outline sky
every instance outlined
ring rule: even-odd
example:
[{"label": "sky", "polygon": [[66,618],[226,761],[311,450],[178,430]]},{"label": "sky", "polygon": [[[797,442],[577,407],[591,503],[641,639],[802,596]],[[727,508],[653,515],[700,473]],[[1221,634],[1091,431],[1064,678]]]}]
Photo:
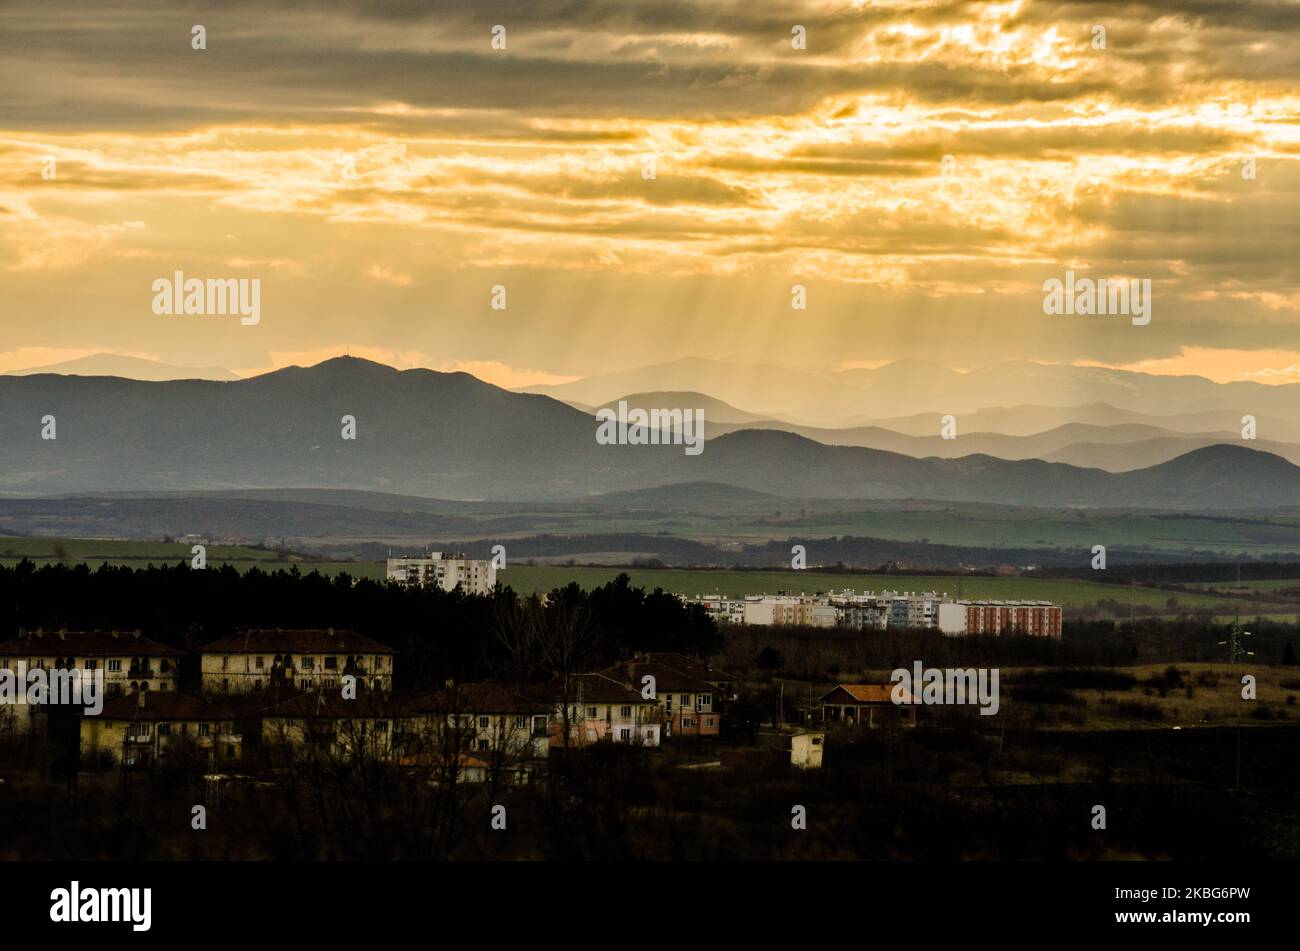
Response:
[{"label": "sky", "polygon": [[[1300,4],[1275,0],[1147,2],[762,2],[758,0],[572,0],[157,3],[6,1],[0,31],[0,373],[104,351],[248,374],[348,353],[396,365],[465,370],[504,386],[550,383],[690,356],[826,370],[920,359],[960,370],[1020,359],[1274,383],[1300,382],[1300,41]],[[1044,313],[1044,280],[1077,276],[1151,280],[1151,322]],[[187,277],[260,280],[260,321],[154,313],[154,283],[179,271]],[[791,307],[796,284],[807,306]]]}]

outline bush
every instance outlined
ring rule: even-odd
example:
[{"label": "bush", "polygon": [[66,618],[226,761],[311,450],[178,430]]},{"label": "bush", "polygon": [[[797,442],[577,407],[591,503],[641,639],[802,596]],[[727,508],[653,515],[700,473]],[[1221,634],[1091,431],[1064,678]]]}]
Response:
[{"label": "bush", "polygon": [[1124,701],[1116,704],[1115,709],[1119,715],[1130,718],[1148,720],[1164,720],[1164,713],[1157,704],[1140,701]]}]

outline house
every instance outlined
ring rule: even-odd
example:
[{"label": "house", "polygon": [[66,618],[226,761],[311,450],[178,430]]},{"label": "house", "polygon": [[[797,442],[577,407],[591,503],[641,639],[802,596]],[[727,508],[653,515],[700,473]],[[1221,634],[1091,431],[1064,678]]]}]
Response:
[{"label": "house", "polygon": [[385,693],[391,692],[394,651],[373,639],[349,631],[329,629],[277,630],[250,630],[219,639],[200,648],[201,686],[205,693],[246,693],[271,688],[341,690],[344,675],[357,677],[358,694],[363,690]]},{"label": "house", "polygon": [[565,743],[565,711],[568,711],[568,743],[570,747],[580,747],[604,741],[636,744],[651,747],[659,747],[662,725],[658,702],[643,697],[640,691],[601,673],[584,673],[570,676],[566,704],[564,682],[558,679],[531,690],[529,695],[549,702],[553,711],[550,732],[551,747],[563,747]]},{"label": "house", "polygon": [[[81,678],[102,679],[104,698],[142,691],[172,692],[176,691],[179,660],[184,653],[134,632],[68,631],[46,632],[37,630],[0,642],[0,668],[9,670],[19,682],[26,682],[30,671],[40,669],[47,671],[76,671]],[[0,732],[44,734],[48,728],[47,709],[27,704],[0,706]]]},{"label": "house", "polygon": [[825,732],[803,731],[791,735],[790,763],[797,768],[821,768],[823,759]]},{"label": "house", "polygon": [[400,710],[386,696],[376,693],[359,693],[355,699],[345,699],[338,689],[319,689],[303,692],[275,704],[262,713],[262,745],[280,760],[333,759],[349,759],[364,758],[378,760],[397,759],[403,751],[394,742],[394,725],[400,718]]},{"label": "house", "polygon": [[916,698],[904,689],[901,696],[902,703],[894,703],[893,694],[898,685],[891,683],[881,684],[840,684],[819,699],[823,714],[823,722],[827,724],[852,724],[874,728],[889,722],[895,722],[914,727],[916,721]]},{"label": "house", "polygon": [[622,683],[642,695],[653,685],[652,699],[658,700],[662,736],[710,736],[719,734],[722,715],[715,707],[717,689],[713,683],[697,679],[666,663],[646,660],[633,660],[601,671],[604,676]]},{"label": "house", "polygon": [[548,702],[493,684],[460,684],[410,702],[406,708],[408,722],[415,723],[421,720],[435,733],[451,737],[460,748],[484,754],[498,753],[509,758],[546,757],[549,750],[550,719],[553,708]]},{"label": "house", "polygon": [[715,697],[713,703],[720,712],[725,702],[735,699],[735,684],[736,678],[732,675],[678,652],[644,652],[636,655],[634,660],[666,665],[692,678],[707,683],[714,688]]},{"label": "house", "polygon": [[0,666],[22,675],[32,668],[63,669],[79,669],[86,672],[103,671],[105,695],[110,697],[139,690],[175,691],[179,658],[184,652],[143,636],[138,632],[65,631],[51,632],[26,632],[0,643]]},{"label": "house", "polygon": [[140,691],[132,695],[120,695],[107,701],[98,716],[84,716],[80,722],[80,746],[82,762],[89,765],[110,765],[143,766],[188,752],[196,752],[206,758],[208,770],[213,770],[237,763],[242,756],[243,740],[230,713],[194,695],[176,692]]}]

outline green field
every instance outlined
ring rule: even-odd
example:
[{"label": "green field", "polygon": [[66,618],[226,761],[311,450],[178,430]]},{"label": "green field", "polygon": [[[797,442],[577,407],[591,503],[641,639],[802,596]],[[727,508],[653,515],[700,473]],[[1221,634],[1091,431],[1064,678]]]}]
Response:
[{"label": "green field", "polygon": [[[515,565],[498,572],[498,580],[520,592],[545,592],[572,580],[587,588],[603,584],[625,571],[635,585],[651,589],[658,587],[671,592],[690,596],[719,594],[732,597],[779,592],[805,594],[850,588],[860,592],[869,590],[936,591],[956,597],[959,592],[957,576],[908,576],[859,573],[820,573],[813,571],[751,571],[691,569],[657,569]],[[1099,600],[1113,599],[1128,605],[1131,594],[1135,604],[1163,609],[1172,596],[1184,609],[1224,604],[1224,598],[1086,581],[1008,577],[964,577],[960,578],[960,592],[962,597],[998,599],[1033,598],[1071,606],[1090,606]]]},{"label": "green field", "polygon": [[[1104,583],[1086,580],[940,575],[917,576],[807,571],[753,571],[698,569],[543,566],[515,564],[497,573],[499,581],[520,593],[544,593],[573,581],[588,589],[608,582],[621,573],[628,573],[634,585],[691,596],[697,595],[810,594],[832,590],[879,591],[937,591],[955,597],[998,599],[1036,599],[1084,609],[1104,599],[1172,614],[1208,607],[1224,614],[1239,609],[1244,616],[1295,617],[1290,604]],[[190,561],[190,544],[117,540],[0,537],[0,565],[14,565],[24,556],[37,563],[89,564],[92,568],[104,563],[137,567]],[[267,571],[291,568],[382,580],[386,571],[382,562],[328,561],[258,547],[211,545],[206,549],[209,567],[230,565],[242,571],[255,567]],[[1242,586],[1264,591],[1297,583],[1293,581],[1253,581]]]}]

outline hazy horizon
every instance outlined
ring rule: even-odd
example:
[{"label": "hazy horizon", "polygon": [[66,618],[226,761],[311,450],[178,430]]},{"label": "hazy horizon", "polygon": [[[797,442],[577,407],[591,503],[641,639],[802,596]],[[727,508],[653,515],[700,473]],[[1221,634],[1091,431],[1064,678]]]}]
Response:
[{"label": "hazy horizon", "polygon": [[[1288,4],[1002,2],[683,4],[638,0],[617,4],[332,4],[308,17],[292,3],[158,9],[133,0],[67,5],[58,18],[34,2],[7,6],[3,74],[14,94],[0,109],[1,373],[109,352],[183,366],[224,367],[241,376],[347,353],[399,366],[465,371],[507,387],[545,385],[694,356],[823,372],[917,358],[951,369],[1019,360],[1268,383],[1300,381],[1300,279],[1294,257],[1300,64],[1283,39],[1300,14]],[[1043,283],[1066,275],[1151,281],[1151,322],[1045,314]],[[181,272],[189,278],[261,280],[257,323],[155,314],[152,283]]]}]

